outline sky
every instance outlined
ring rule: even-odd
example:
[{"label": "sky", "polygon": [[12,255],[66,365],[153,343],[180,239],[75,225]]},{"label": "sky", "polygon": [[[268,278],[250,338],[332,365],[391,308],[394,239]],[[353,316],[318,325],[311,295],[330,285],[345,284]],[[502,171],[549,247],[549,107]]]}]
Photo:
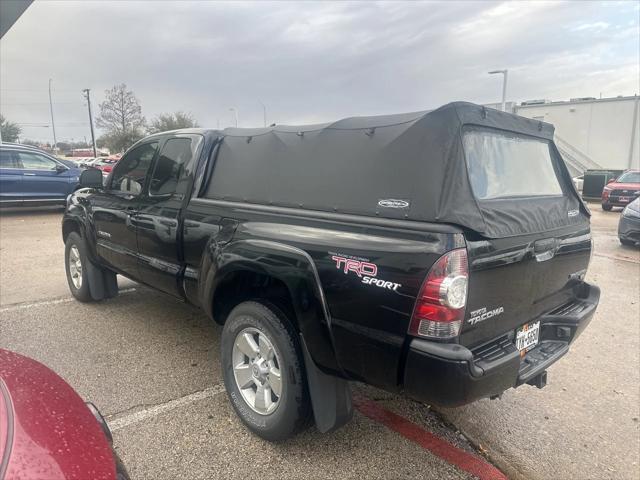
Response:
[{"label": "sky", "polygon": [[87,108],[80,90],[90,88],[95,117],[106,89],[124,82],[138,97],[147,120],[162,112],[189,111],[203,127],[227,127],[235,122],[233,108],[237,109],[240,126],[262,126],[264,104],[269,124],[319,123],[357,115],[373,115],[432,109],[452,101],[461,100],[484,103],[501,101],[502,75],[488,75],[489,70],[509,69],[507,101],[534,99],[565,100],[575,97],[606,97],[640,94],[640,1],[502,2],[498,1],[398,2],[132,2],[103,1],[61,2],[36,0],[0,41],[0,113],[23,128],[22,139],[51,140],[48,86],[51,78],[53,106],[58,141],[90,139]]}]

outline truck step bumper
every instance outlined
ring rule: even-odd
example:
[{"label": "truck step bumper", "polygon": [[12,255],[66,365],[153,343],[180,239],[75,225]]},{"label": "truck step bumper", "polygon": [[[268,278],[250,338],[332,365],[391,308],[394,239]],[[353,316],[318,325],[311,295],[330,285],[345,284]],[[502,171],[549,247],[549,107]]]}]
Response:
[{"label": "truck step bumper", "polygon": [[546,369],[567,353],[570,345],[591,321],[599,301],[600,291],[598,287],[583,283],[574,300],[534,320],[541,323],[540,341],[537,346],[523,355],[516,349],[513,340],[506,334],[473,350],[457,344],[444,344],[416,338],[411,341],[405,365],[404,380],[404,391],[408,396],[433,405],[444,407],[460,406],[482,398],[498,396],[507,389],[529,383],[542,388],[546,382]]}]

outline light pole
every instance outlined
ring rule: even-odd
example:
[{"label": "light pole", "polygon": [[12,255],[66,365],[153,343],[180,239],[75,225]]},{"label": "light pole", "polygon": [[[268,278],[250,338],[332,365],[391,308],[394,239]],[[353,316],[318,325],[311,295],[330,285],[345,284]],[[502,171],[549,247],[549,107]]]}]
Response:
[{"label": "light pole", "polygon": [[90,125],[90,129],[92,140],[92,145],[94,154],[94,158],[97,157],[97,151],[95,137],[93,122],[91,107],[90,94],[90,89],[84,89],[85,97],[88,103],[88,112]]},{"label": "light pole", "polygon": [[49,95],[50,107],[51,123],[53,132],[53,136],[54,142],[53,149],[55,153],[55,151],[57,147],[57,142],[55,128],[53,110],[52,106],[52,102],[51,87],[52,79],[49,79]]},{"label": "light pole", "polygon": [[504,69],[500,70],[496,70],[488,72],[490,74],[497,74],[499,73],[503,74],[503,85],[501,110],[506,112],[506,99],[507,81],[508,71],[507,69]]},{"label": "light pole", "polygon": [[235,116],[235,126],[237,129],[238,125],[238,111],[235,107],[231,107],[230,109],[229,107],[229,111],[233,111]]},{"label": "light pole", "polygon": [[267,123],[267,113],[265,104],[262,101],[258,100],[258,101],[261,105],[263,109],[263,125],[266,129]]}]

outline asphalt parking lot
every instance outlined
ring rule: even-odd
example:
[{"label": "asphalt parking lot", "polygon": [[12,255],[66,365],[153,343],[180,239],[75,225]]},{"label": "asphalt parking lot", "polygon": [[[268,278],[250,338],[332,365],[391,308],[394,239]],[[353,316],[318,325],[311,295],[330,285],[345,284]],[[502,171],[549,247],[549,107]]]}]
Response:
[{"label": "asphalt parking lot", "polygon": [[325,436],[313,429],[283,444],[268,444],[246,431],[230,407],[222,385],[218,348],[221,328],[210,323],[197,309],[121,278],[118,298],[95,304],[80,304],[71,298],[65,281],[59,210],[5,212],[0,214],[0,346],[35,358],[61,374],[85,399],[93,401],[107,418],[114,432],[115,444],[133,479],[264,477],[273,478],[427,478],[431,479],[500,478],[500,473],[487,462],[491,462],[510,478],[636,479],[640,474],[640,392],[640,250],[619,245],[615,232],[619,211],[603,212],[593,204],[593,227],[596,249],[587,277],[602,288],[601,303],[593,322],[564,359],[549,369],[549,384],[542,391],[528,386],[506,392],[500,400],[483,400],[463,408],[434,412],[428,407],[376,389],[354,384],[359,404],[351,424]]}]

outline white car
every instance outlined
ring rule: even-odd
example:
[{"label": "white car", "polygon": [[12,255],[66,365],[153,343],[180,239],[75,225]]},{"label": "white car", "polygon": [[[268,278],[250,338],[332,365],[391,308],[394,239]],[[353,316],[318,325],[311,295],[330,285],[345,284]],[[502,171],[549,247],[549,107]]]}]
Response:
[{"label": "white car", "polygon": [[581,176],[573,177],[573,179],[572,179],[576,189],[578,192],[582,193],[583,189],[584,176],[582,174]]}]

